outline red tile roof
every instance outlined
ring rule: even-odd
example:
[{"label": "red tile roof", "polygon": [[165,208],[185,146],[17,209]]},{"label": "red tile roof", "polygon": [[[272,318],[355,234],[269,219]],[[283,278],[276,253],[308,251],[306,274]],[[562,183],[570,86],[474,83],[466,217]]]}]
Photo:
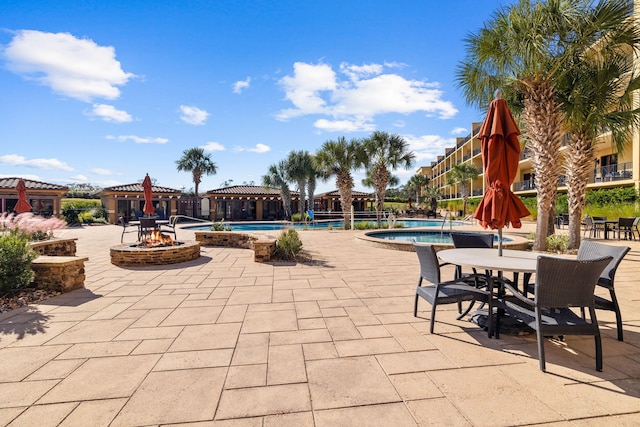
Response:
[{"label": "red tile roof", "polygon": [[0,189],[15,189],[19,180],[22,178],[28,191],[41,190],[49,190],[68,191],[68,187],[60,185],[48,183],[17,177],[9,177],[5,178],[0,178]]},{"label": "red tile roof", "polygon": [[[215,189],[207,191],[207,195],[233,195],[256,196],[280,196],[280,190],[276,188],[260,186],[242,185],[233,186]],[[291,191],[292,196],[298,196],[298,192]]]},{"label": "red tile roof", "polygon": [[[136,183],[132,184],[128,184],[120,185],[109,187],[104,188],[103,192],[133,193],[143,193],[144,191],[141,183]],[[180,194],[181,191],[175,189],[153,185],[152,188],[152,193]]]}]

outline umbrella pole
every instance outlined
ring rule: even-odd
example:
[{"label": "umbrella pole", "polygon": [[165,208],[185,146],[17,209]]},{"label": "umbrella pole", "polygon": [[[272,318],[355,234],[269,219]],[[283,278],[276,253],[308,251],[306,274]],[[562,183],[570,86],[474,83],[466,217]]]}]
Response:
[{"label": "umbrella pole", "polygon": [[502,228],[498,229],[498,238],[499,236],[498,243],[498,256],[503,256],[502,245],[503,241],[502,236]]}]

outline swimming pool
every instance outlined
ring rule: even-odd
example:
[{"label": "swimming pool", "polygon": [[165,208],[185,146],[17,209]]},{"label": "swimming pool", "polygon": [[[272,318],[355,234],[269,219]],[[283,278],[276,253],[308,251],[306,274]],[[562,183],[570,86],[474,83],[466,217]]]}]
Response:
[{"label": "swimming pool", "polygon": [[[418,243],[446,244],[453,245],[449,231],[420,231],[416,230],[412,231],[392,230],[387,231],[377,231],[366,233],[368,237],[394,241],[411,242],[414,240]],[[503,237],[503,243],[512,242],[514,239],[507,237]],[[498,235],[494,233],[494,244],[498,244]]]},{"label": "swimming pool", "polygon": [[[236,223],[230,222],[224,224],[232,227],[232,231],[259,231],[282,230],[287,228],[302,229],[327,229],[332,228],[339,229],[343,227],[343,220],[334,220],[332,221],[319,221],[308,223],[274,222],[275,221],[265,222],[248,222]],[[442,227],[442,221],[438,220],[397,220],[396,225],[402,224],[402,228],[429,227]],[[200,231],[209,231],[211,228],[210,224],[184,227],[191,230]],[[360,222],[375,222],[375,218],[371,220],[361,220],[355,221],[356,224]],[[456,226],[464,223],[453,221],[451,225]],[[450,224],[447,221],[447,226]]]},{"label": "swimming pool", "polygon": [[[387,249],[392,249],[406,251],[413,251],[413,240],[419,243],[426,243],[434,245],[436,251],[453,248],[453,244],[448,230],[444,231],[436,230],[427,230],[396,229],[392,230],[380,230],[370,231],[360,235],[356,236],[357,240],[366,244]],[[527,239],[514,235],[503,236],[503,245],[510,249],[526,250],[529,246]],[[494,247],[497,247],[497,242],[498,236],[494,232]]]}]

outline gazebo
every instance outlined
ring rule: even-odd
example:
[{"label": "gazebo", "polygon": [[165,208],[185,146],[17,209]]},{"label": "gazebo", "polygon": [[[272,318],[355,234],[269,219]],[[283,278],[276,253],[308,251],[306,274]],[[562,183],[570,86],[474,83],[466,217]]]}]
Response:
[{"label": "gazebo", "polygon": [[61,213],[61,202],[62,198],[68,191],[68,187],[60,185],[37,181],[29,179],[17,177],[9,177],[5,178],[0,178],[0,212],[13,212],[18,200],[17,184],[22,179],[25,184],[28,201],[32,207],[32,213],[46,217],[53,216],[60,217]]},{"label": "gazebo", "polygon": [[[284,219],[284,211],[279,189],[270,187],[245,185],[238,185],[228,187],[220,188],[208,191],[204,197],[210,200],[210,216],[213,221],[224,219],[233,221],[240,220],[267,220]],[[297,202],[300,193],[292,191],[291,194],[293,202],[292,207],[293,213],[297,212]]]},{"label": "gazebo", "polygon": [[[144,208],[144,189],[141,183],[130,184],[107,187],[102,190],[100,194],[101,201],[106,210],[109,223],[117,223],[120,215],[127,221],[142,217]],[[176,215],[178,211],[177,206],[177,202],[182,194],[180,190],[154,185],[152,185],[152,200],[155,214],[158,218],[165,219],[172,215]]]}]

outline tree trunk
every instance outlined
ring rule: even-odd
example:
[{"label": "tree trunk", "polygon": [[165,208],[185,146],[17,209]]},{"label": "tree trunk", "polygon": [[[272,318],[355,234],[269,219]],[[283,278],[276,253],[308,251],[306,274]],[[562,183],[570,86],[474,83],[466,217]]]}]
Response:
[{"label": "tree trunk", "polygon": [[569,223],[569,236],[568,249],[579,249],[581,237],[581,220],[582,214],[586,201],[586,188],[594,156],[594,152],[592,142],[585,133],[579,132],[574,134],[565,156],[565,171],[567,178],[566,184],[568,191]]},{"label": "tree trunk", "polygon": [[373,175],[373,180],[375,191],[377,197],[376,204],[376,209],[377,227],[381,228],[382,217],[381,218],[384,205],[384,201],[386,193],[386,188],[388,184],[389,175],[387,169],[382,165],[378,165],[374,168]]},{"label": "tree trunk", "polygon": [[553,199],[549,210],[548,221],[548,225],[547,236],[549,236],[555,234],[555,228],[556,206],[556,199]]},{"label": "tree trunk", "polygon": [[530,81],[525,88],[524,109],[522,115],[527,133],[527,146],[530,151],[530,156],[535,172],[535,180],[537,191],[537,216],[536,238],[532,249],[539,251],[546,251],[546,241],[551,204],[555,199],[560,168],[559,159],[562,131],[562,115],[555,94],[552,82],[541,81],[543,82]]},{"label": "tree trunk", "polygon": [[343,215],[344,225],[344,229],[346,230],[350,229],[350,213],[353,199],[352,198],[353,179],[349,172],[340,172],[337,174],[336,185],[338,188],[340,194],[340,198]]}]

